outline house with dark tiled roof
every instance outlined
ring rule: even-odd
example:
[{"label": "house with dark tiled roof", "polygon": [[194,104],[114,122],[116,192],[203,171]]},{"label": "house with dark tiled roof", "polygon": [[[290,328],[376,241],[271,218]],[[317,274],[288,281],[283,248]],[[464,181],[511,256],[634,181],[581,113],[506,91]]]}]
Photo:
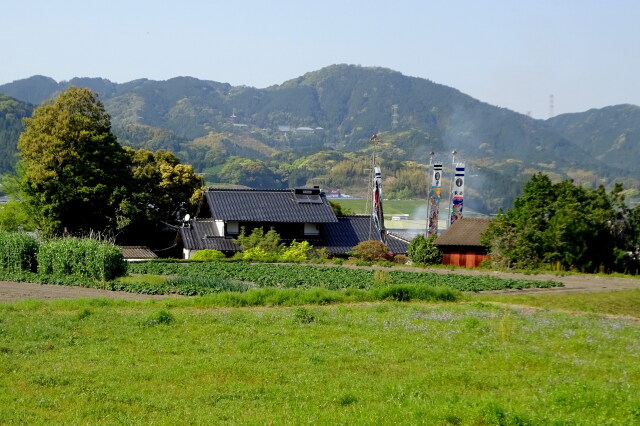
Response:
[{"label": "house with dark tiled roof", "polygon": [[[177,244],[182,247],[184,258],[190,258],[196,251],[204,249],[214,249],[230,255],[241,250],[235,241],[244,227],[246,233],[260,227],[267,231],[272,228],[279,234],[283,242],[288,244],[292,241],[308,241],[314,248],[325,248],[330,255],[339,256],[353,250],[353,247],[362,241],[371,240],[382,241],[382,236],[374,226],[370,216],[362,215],[336,216],[325,195],[318,187],[281,190],[228,189],[210,189],[204,192],[195,217],[185,222],[179,230]],[[409,241],[389,234],[385,236],[387,246],[395,253],[406,253]]]},{"label": "house with dark tiled roof", "polygon": [[440,249],[443,254],[443,265],[449,265],[471,267],[478,267],[482,261],[489,258],[487,250],[481,243],[481,236],[489,226],[491,219],[485,218],[461,218],[457,220],[435,240],[434,245]]}]

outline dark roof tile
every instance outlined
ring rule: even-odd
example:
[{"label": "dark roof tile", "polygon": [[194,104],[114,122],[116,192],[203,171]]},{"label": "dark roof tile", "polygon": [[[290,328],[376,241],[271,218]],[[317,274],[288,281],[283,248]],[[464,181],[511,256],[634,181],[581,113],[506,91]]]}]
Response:
[{"label": "dark roof tile", "polygon": [[263,222],[298,223],[335,223],[337,219],[330,204],[322,193],[319,198],[320,202],[298,202],[294,194],[294,190],[250,190],[208,189],[204,194],[213,218],[228,221]]},{"label": "dark roof tile", "polygon": [[179,235],[185,248],[193,250],[212,249],[227,252],[232,252],[239,251],[240,248],[233,239],[217,236],[215,236],[215,222],[212,220],[191,220],[189,225],[179,228]]},{"label": "dark roof tile", "polygon": [[[323,235],[325,247],[330,254],[344,254],[352,250],[359,242],[370,240],[382,241],[380,234],[372,223],[371,215],[348,215],[346,216],[338,216],[338,223],[324,224],[322,235]],[[388,234],[386,244],[393,253],[407,253],[408,242],[392,234]]]}]

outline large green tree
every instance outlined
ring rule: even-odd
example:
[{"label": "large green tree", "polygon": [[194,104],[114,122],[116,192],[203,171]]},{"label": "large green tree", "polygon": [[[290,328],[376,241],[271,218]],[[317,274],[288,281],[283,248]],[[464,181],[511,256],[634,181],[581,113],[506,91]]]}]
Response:
[{"label": "large green tree", "polygon": [[[93,231],[114,233],[123,242],[141,244],[156,240],[159,229],[175,219],[177,210],[184,207],[186,212],[195,204],[203,186],[203,179],[194,173],[192,166],[184,164],[170,151],[160,150],[154,153],[143,149],[135,150],[120,145],[111,131],[110,118],[96,94],[90,90],[71,87],[56,98],[36,108],[32,117],[25,120],[26,129],[20,136],[18,147],[22,159],[18,169],[18,184],[9,186],[14,197],[20,199],[39,229],[47,236],[58,235],[66,231],[75,234],[85,234]],[[4,179],[9,185],[12,179]]]},{"label": "large green tree", "polygon": [[483,241],[489,248],[493,261],[504,266],[524,268],[537,267],[545,264],[564,269],[575,269],[588,272],[604,271],[635,271],[633,252],[638,251],[638,233],[637,212],[625,206],[622,185],[618,183],[608,194],[603,187],[593,190],[574,185],[571,180],[553,184],[546,175],[536,174],[525,185],[522,196],[516,199],[512,209],[497,217],[483,236]]},{"label": "large green tree", "polygon": [[133,222],[145,222],[153,224],[160,222],[173,222],[177,211],[182,208],[189,212],[197,205],[204,186],[203,178],[195,173],[192,166],[187,164],[182,164],[174,153],[164,150],[153,152],[143,149],[135,150],[125,146],[126,152],[130,159],[131,164],[133,188],[128,203],[134,210],[128,219]]},{"label": "large green tree", "polygon": [[29,212],[45,235],[56,235],[66,230],[70,232],[117,230],[117,213],[127,193],[131,178],[129,159],[111,131],[110,117],[95,93],[87,89],[71,87],[51,101],[47,101],[35,109],[32,118],[25,118],[25,129],[18,140],[18,147],[24,171],[20,183],[20,188],[25,198],[24,202]]}]

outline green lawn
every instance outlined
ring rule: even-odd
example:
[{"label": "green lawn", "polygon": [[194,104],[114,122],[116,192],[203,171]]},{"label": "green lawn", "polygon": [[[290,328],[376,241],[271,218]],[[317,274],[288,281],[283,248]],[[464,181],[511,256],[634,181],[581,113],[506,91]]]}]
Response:
[{"label": "green lawn", "polygon": [[638,424],[640,420],[640,324],[634,321],[506,307],[483,303],[382,303],[312,307],[232,309],[210,307],[206,297],[148,302],[85,300],[0,304],[0,424],[185,424],[303,424]]},{"label": "green lawn", "polygon": [[[426,213],[426,200],[385,200],[383,203],[385,215],[402,214],[408,214],[412,215],[417,211],[422,208],[422,220],[424,220]],[[330,199],[333,201],[337,202],[344,207],[354,212],[354,214],[363,214],[367,212],[367,199]]]},{"label": "green lawn", "polygon": [[525,295],[483,295],[483,294],[468,296],[471,300],[489,301],[510,304],[517,304],[537,307],[545,309],[557,309],[569,311],[573,311],[608,314],[613,315],[627,315],[640,319],[640,289],[611,292],[579,293],[575,294],[547,294]]}]

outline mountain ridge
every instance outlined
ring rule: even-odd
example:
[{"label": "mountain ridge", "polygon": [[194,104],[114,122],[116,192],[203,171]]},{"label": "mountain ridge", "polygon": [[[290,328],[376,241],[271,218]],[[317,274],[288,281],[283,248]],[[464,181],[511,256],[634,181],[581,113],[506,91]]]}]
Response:
[{"label": "mountain ridge", "polygon": [[[283,161],[283,156],[270,160],[277,153],[288,153],[299,157],[329,150],[361,157],[371,153],[370,136],[375,133],[381,135],[380,158],[395,172],[406,161],[429,164],[429,152],[436,151],[442,161],[449,161],[448,151],[458,150],[460,159],[468,160],[470,170],[491,186],[491,180],[502,179],[500,186],[507,192],[509,180],[517,187],[525,177],[538,170],[549,174],[557,179],[572,178],[585,185],[611,184],[614,180],[624,180],[628,186],[637,188],[639,167],[633,160],[640,152],[640,107],[626,104],[561,115],[544,121],[483,102],[453,88],[386,68],[336,64],[260,89],[182,76],[160,81],[143,78],[117,84],[103,78],[75,78],[61,83],[41,75],[0,85],[0,92],[35,105],[74,84],[97,91],[111,116],[114,132],[123,144],[151,149],[171,149],[200,170],[220,176],[221,162],[236,154],[259,161]],[[287,180],[292,171],[276,170]],[[479,196],[496,191],[488,188],[479,191]],[[308,178],[322,178],[323,174]]]}]

